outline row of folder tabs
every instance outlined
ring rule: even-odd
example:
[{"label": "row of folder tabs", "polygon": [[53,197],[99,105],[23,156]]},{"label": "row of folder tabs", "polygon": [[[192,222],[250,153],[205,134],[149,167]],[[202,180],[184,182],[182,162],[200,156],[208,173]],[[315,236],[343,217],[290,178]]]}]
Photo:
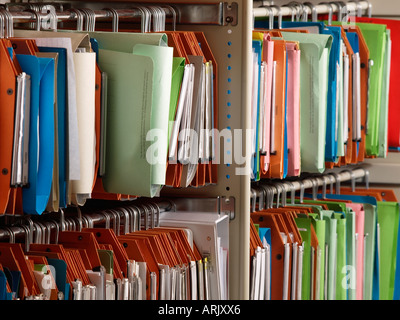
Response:
[{"label": "row of folder tabs", "polygon": [[398,44],[393,41],[397,31],[398,21],[369,18],[355,18],[348,22],[333,21],[329,26],[321,14],[316,22],[282,21],[280,25],[275,22],[275,29],[271,29],[270,21],[257,17],[254,22],[252,46],[252,87],[251,114],[253,134],[252,139],[252,179],[257,181],[263,178],[281,178],[300,176],[301,172],[321,173],[334,167],[360,163],[366,158],[387,157],[388,151],[400,147],[400,133],[398,123],[397,56]]},{"label": "row of folder tabs", "polygon": [[41,214],[46,211],[56,211],[71,204],[83,205],[88,198],[109,199],[133,199],[140,196],[155,197],[163,187],[199,187],[217,183],[217,167],[213,160],[215,153],[212,130],[217,127],[218,119],[217,64],[203,32],[189,32],[139,33],[134,30],[117,33],[105,31],[83,32],[61,30],[57,32],[24,30],[14,30],[14,37],[0,40],[2,76],[0,80],[2,105],[0,137],[2,148],[0,186],[0,214]]},{"label": "row of folder tabs", "polygon": [[398,251],[400,247],[399,230],[399,205],[393,190],[383,189],[341,187],[339,191],[335,188],[333,193],[324,194],[320,191],[305,194],[281,205],[267,204],[251,213],[251,232],[250,251],[251,261],[250,298],[256,300],[400,300],[400,262]]},{"label": "row of folder tabs", "polygon": [[[10,242],[0,242],[0,300],[209,300],[228,299],[228,262],[229,240],[227,236],[228,216],[211,215],[203,212],[190,213],[182,220],[182,212],[164,212],[159,218],[160,222],[155,228],[146,228],[139,223],[142,218],[136,209],[148,207],[152,204],[136,204],[110,207],[81,212],[81,228],[76,227],[76,214],[66,212],[64,230],[56,230],[51,219],[34,220],[32,231],[27,227],[24,236],[13,236],[14,231],[9,233]],[[124,220],[116,226],[111,212],[128,212],[136,224],[132,227],[133,220]],[[93,222],[94,216],[104,215],[108,220]],[[27,225],[14,223],[14,229]],[[109,226],[110,221],[114,222],[114,228]]]}]

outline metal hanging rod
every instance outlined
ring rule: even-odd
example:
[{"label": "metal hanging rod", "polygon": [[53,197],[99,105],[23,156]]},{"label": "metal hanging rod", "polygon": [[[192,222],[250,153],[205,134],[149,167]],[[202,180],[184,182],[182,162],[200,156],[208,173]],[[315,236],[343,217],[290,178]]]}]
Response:
[{"label": "metal hanging rod", "polygon": [[[224,25],[236,25],[238,20],[238,5],[236,2],[230,3],[225,2],[196,4],[197,3],[178,4],[180,3],[156,4],[149,3],[143,4],[138,3],[124,4],[125,8],[110,8],[96,9],[80,8],[82,5],[78,3],[76,8],[70,8],[63,10],[63,7],[56,8],[52,3],[41,2],[36,4],[30,3],[26,5],[3,5],[4,9],[11,13],[14,23],[36,22],[40,18],[40,22],[54,19],[58,22],[75,21],[81,18],[81,13],[86,13],[91,15],[95,20],[104,21],[115,19],[142,18],[147,15],[154,13],[151,9],[156,9],[160,13],[159,9],[163,10],[167,18],[171,18],[180,24]],[[50,6],[51,10],[47,10]]]},{"label": "metal hanging rod", "polygon": [[80,207],[73,207],[61,209],[57,212],[46,213],[40,216],[15,216],[11,215],[2,217],[6,220],[0,227],[0,241],[4,241],[15,242],[16,239],[24,238],[24,242],[27,246],[26,248],[29,252],[29,243],[50,243],[50,235],[55,235],[57,244],[58,233],[62,231],[80,231],[84,228],[92,228],[104,224],[106,228],[113,228],[116,234],[120,235],[121,229],[124,234],[140,230],[142,227],[146,229],[159,227],[159,214],[163,212],[176,210],[175,204],[171,201],[163,199],[156,201],[145,199],[139,201],[121,202],[104,202],[100,201],[103,206],[99,208],[99,204],[88,208],[83,213]]},{"label": "metal hanging rod", "polygon": [[93,228],[100,225],[113,229],[116,235],[125,234],[142,229],[152,229],[159,226],[160,222],[160,214],[171,211],[176,212],[186,212],[190,211],[214,213],[222,215],[229,215],[231,219],[234,217],[234,199],[221,197],[215,198],[164,198],[152,199],[142,198],[130,201],[110,201],[94,200],[83,207],[71,207],[66,209],[62,209],[58,212],[46,213],[40,216],[32,216],[28,215],[20,216],[9,215],[1,216],[0,233],[0,242],[5,241],[15,243],[17,239],[21,242],[21,238],[25,244],[25,250],[29,252],[29,243],[50,243],[50,238],[55,238],[55,244],[57,241],[59,232],[64,231],[80,231],[84,228]]},{"label": "metal hanging rod", "polygon": [[[327,190],[327,186],[330,186],[330,192],[333,193],[333,187],[334,185],[336,194],[340,194],[340,184],[343,182],[351,182],[351,186],[352,190],[355,190],[357,180],[364,180],[366,188],[369,189],[369,172],[366,168],[360,168],[344,170],[338,173],[334,171],[328,172],[324,174],[318,174],[290,180],[268,181],[269,180],[257,182],[252,184],[251,195],[251,209],[254,213],[256,209],[256,205],[258,202],[259,209],[270,208],[273,206],[275,197],[276,197],[276,206],[283,206],[287,205],[287,193],[290,192],[292,205],[294,203],[294,199],[296,191],[300,191],[300,199],[302,199],[305,190],[312,189],[315,194],[321,186],[322,188],[322,193],[326,194]],[[280,199],[282,200],[280,205]]]},{"label": "metal hanging rod", "polygon": [[[52,13],[43,12],[23,11],[9,11],[13,18],[13,23],[18,23],[35,22],[40,18],[40,22],[47,21],[51,20],[52,18],[56,18],[57,22],[71,21],[75,21],[80,18],[79,11],[70,9],[72,10],[65,10],[67,11],[55,12],[53,16]],[[139,18],[143,15],[139,9],[119,9],[115,11],[118,15],[118,18]],[[106,10],[92,10],[91,12],[96,20],[103,21],[108,21],[114,18],[113,11],[104,9]],[[167,15],[170,15],[170,12],[166,12]]]},{"label": "metal hanging rod", "polygon": [[[33,22],[36,20],[36,16],[33,12],[23,11],[10,11],[14,19],[14,22],[20,23],[25,22]],[[79,15],[74,11],[67,10],[62,12],[56,12],[56,16],[58,21],[62,21],[77,20]],[[134,9],[118,9],[117,11],[119,18],[130,18],[141,17],[141,11]],[[107,20],[111,19],[113,16],[111,12],[107,10],[93,10],[94,15],[96,19],[100,19]],[[50,13],[45,13],[37,12],[41,20],[47,20],[51,18]]]},{"label": "metal hanging rod", "polygon": [[[255,18],[260,17],[292,16],[293,20],[296,16],[298,22],[301,18],[303,22],[307,20],[308,15],[312,15],[314,22],[318,14],[331,14],[338,13],[338,20],[342,21],[342,16],[353,15],[361,16],[365,11],[370,18],[372,15],[372,5],[367,1],[349,2],[345,3],[342,1],[322,2],[318,5],[314,5],[309,2],[299,3],[301,2],[291,2],[282,6],[272,5],[265,5],[259,1],[253,6],[253,15]],[[258,2],[260,6],[256,6]]]}]

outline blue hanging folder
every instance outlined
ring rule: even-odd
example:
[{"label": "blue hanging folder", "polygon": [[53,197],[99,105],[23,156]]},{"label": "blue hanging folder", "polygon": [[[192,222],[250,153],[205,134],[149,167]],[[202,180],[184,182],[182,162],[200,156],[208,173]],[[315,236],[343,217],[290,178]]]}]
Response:
[{"label": "blue hanging folder", "polygon": [[327,27],[323,29],[322,34],[331,35],[333,40],[330,53],[329,64],[328,86],[327,105],[327,127],[326,136],[325,161],[337,163],[338,159],[338,127],[339,129],[338,120],[338,93],[337,88],[338,80],[338,70],[340,61],[341,49],[340,43],[341,41],[341,27]]},{"label": "blue hanging folder", "polygon": [[28,187],[23,188],[23,209],[25,214],[42,214],[45,210],[49,199],[52,182],[54,155],[54,89],[55,83],[54,74],[55,70],[54,59],[46,58],[39,58],[35,56],[27,55],[17,55],[18,61],[23,71],[31,76],[31,94],[30,127],[29,156],[29,168]]},{"label": "blue hanging folder", "polygon": [[67,265],[65,261],[59,259],[55,259],[47,258],[48,264],[55,268],[55,278],[57,289],[62,292],[63,292],[64,296],[64,300],[68,300],[69,299],[70,291],[70,285],[67,281],[66,273],[67,269]]},{"label": "blue hanging folder", "polygon": [[254,128],[255,132],[255,141],[254,139],[255,147],[255,153],[253,156],[253,161],[252,168],[255,182],[256,181],[260,180],[260,165],[259,142],[259,127],[260,117],[259,119],[260,111],[260,90],[259,86],[260,82],[260,71],[261,67],[262,49],[262,42],[258,40],[253,40],[252,45],[253,49],[254,49],[258,56],[258,61],[257,59],[258,67],[258,72],[257,79],[258,77],[257,107],[256,124],[256,128]]},{"label": "blue hanging folder", "polygon": [[[282,21],[282,27],[283,29],[292,28],[302,29],[305,28],[309,29],[310,33],[312,33],[312,29],[311,31],[310,28],[315,27],[316,30],[318,30],[318,33],[322,34],[325,27],[325,26],[324,22],[313,22],[309,21],[305,22],[301,21],[296,22],[288,21]],[[279,26],[276,24],[275,22],[276,26]]]},{"label": "blue hanging folder", "polygon": [[359,41],[358,34],[354,32],[347,32],[346,35],[351,46],[354,52],[355,53],[359,53]]},{"label": "blue hanging folder", "polygon": [[15,271],[11,270],[8,268],[3,266],[4,273],[11,290],[13,298],[15,297],[19,297],[20,289],[21,278],[22,274],[21,271]]},{"label": "blue hanging folder", "polygon": [[100,62],[99,61],[99,46],[97,40],[94,38],[90,38],[90,41],[92,49],[96,54],[96,63]]},{"label": "blue hanging folder", "polygon": [[288,103],[288,82],[287,84],[288,78],[288,55],[286,55],[286,73],[285,80],[286,78],[285,87],[285,109],[284,130],[284,138],[283,163],[283,178],[284,180],[287,176],[288,170],[288,160],[289,162],[288,155],[289,152],[288,147],[288,129],[287,131],[288,124],[287,117],[288,117],[287,113]]},{"label": "blue hanging folder", "polygon": [[67,156],[67,131],[66,133],[67,116],[67,52],[65,48],[39,47],[40,52],[54,52],[58,53],[57,74],[57,106],[58,128],[58,152],[59,174],[59,206],[64,209],[67,205],[67,166],[66,162]]},{"label": "blue hanging folder", "polygon": [[7,292],[7,280],[6,276],[4,272],[0,270],[0,300],[12,300],[12,294],[11,292]]},{"label": "blue hanging folder", "polygon": [[[372,205],[377,206],[377,201],[375,197],[369,196],[349,195],[348,195],[327,194],[325,195],[326,199],[345,200],[349,200],[356,203],[367,203]],[[317,195],[318,199],[322,199],[322,195],[319,194]],[[309,196],[313,196],[309,194],[308,194],[306,195]]]},{"label": "blue hanging folder", "polygon": [[[282,21],[282,29],[287,29],[292,28],[294,29],[315,27],[318,31],[318,33],[322,33],[323,30],[325,26],[326,25],[322,22],[304,22],[300,21],[296,22],[290,21]],[[256,30],[258,28],[261,29],[269,29],[269,20],[263,20],[258,19],[257,21],[256,19],[254,25]],[[279,26],[278,21],[274,21],[274,28],[278,30]]]}]

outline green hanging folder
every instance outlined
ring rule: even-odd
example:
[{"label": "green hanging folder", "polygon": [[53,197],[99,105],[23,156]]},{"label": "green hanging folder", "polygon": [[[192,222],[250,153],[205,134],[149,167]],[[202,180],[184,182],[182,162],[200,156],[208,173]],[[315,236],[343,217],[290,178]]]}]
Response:
[{"label": "green hanging folder", "polygon": [[169,114],[168,135],[168,146],[170,140],[173,123],[175,119],[176,110],[178,102],[184,70],[185,62],[185,58],[177,57],[173,57],[172,73],[171,90],[171,94]]},{"label": "green hanging folder", "polygon": [[346,204],[341,202],[332,201],[324,200],[308,200],[307,199],[303,200],[304,205],[305,204],[310,204],[323,205],[321,204],[327,205],[328,209],[337,212],[346,212]]},{"label": "green hanging folder", "polygon": [[[90,38],[95,38],[99,45],[99,49],[107,49],[122,52],[128,53],[132,53],[132,48],[137,44],[143,44],[161,46],[167,46],[168,40],[168,36],[164,33],[134,33],[126,32],[112,33],[103,31],[99,31],[89,32],[84,31],[83,33],[89,34]],[[75,31],[67,31],[70,32],[77,32]]]},{"label": "green hanging folder", "polygon": [[312,213],[314,214],[309,214],[318,239],[319,246],[318,247],[319,252],[317,252],[316,281],[316,300],[324,300],[325,294],[325,259],[326,227],[326,222],[321,215]]},{"label": "green hanging folder", "polygon": [[386,43],[386,26],[384,25],[363,23],[357,23],[364,37],[370,52],[370,60],[372,60],[373,64],[370,70],[370,85],[368,109],[367,119],[366,150],[367,155],[379,155],[379,130],[382,107],[382,101],[384,77],[384,67]]},{"label": "green hanging folder", "polygon": [[322,212],[322,216],[325,221],[325,255],[326,259],[325,270],[325,289],[324,287],[325,295],[325,300],[335,300],[335,291],[336,285],[335,281],[336,277],[335,273],[336,267],[336,263],[337,241],[336,237],[337,229],[337,220],[335,219],[334,212],[325,210]]},{"label": "green hanging folder", "polygon": [[386,39],[385,42],[386,46],[385,51],[385,56],[383,68],[382,88],[381,103],[381,109],[379,127],[379,157],[386,158],[388,150],[388,128],[389,104],[389,86],[390,82],[391,62],[391,46],[392,46],[390,34],[390,29],[386,29],[386,33],[385,35]]},{"label": "green hanging folder", "polygon": [[300,43],[301,57],[301,91],[300,95],[301,107],[301,139],[301,164],[302,172],[323,172],[325,169],[325,149],[327,106],[328,78],[329,57],[333,39],[331,35],[312,34],[289,32],[281,32],[283,39],[289,41],[297,41]]},{"label": "green hanging folder", "polygon": [[111,274],[112,276],[113,272],[114,264],[113,253],[111,250],[107,250],[97,249],[101,263],[105,268],[107,274]]},{"label": "green hanging folder", "polygon": [[[304,207],[311,208],[313,211],[313,213],[316,213],[320,215],[323,210],[322,206],[313,204],[307,204],[303,203],[302,205],[299,201],[300,200],[295,199],[295,203],[296,207]],[[287,205],[290,206],[291,204],[291,200],[287,200]]]},{"label": "green hanging folder", "polygon": [[363,203],[364,213],[364,272],[364,300],[372,300],[373,284],[374,267],[375,259],[375,245],[376,231],[377,219],[376,206],[367,203]]},{"label": "green hanging folder", "polygon": [[396,261],[399,217],[399,204],[396,202],[383,202],[377,201],[377,219],[379,226],[379,264],[380,268],[379,273],[379,293],[380,300],[393,300]]},{"label": "green hanging folder", "polygon": [[[370,156],[372,155],[379,156],[379,133],[381,122],[381,111],[385,112],[382,108],[382,103],[386,100],[381,96],[384,95],[386,90],[384,86],[385,82],[385,60],[387,57],[386,48],[387,50],[387,30],[386,25],[381,24],[359,23],[355,23],[360,29],[368,47],[370,54],[369,85],[368,110],[367,115],[366,142],[366,154]],[[339,25],[343,22],[333,21],[332,25]],[[383,115],[382,122],[384,117]]]},{"label": "green hanging folder", "polygon": [[346,279],[342,271],[346,271],[346,218],[344,213],[334,213],[334,216],[337,222],[337,242],[336,265],[336,281],[335,296],[335,300],[347,300],[347,290]]},{"label": "green hanging folder", "polygon": [[331,291],[334,300],[347,300],[347,288],[350,286],[346,283],[349,278],[347,264],[347,234],[346,213],[347,211],[346,204],[341,202],[322,200],[304,200],[303,203],[318,204],[323,204],[327,205],[328,209],[334,212],[332,216],[336,221],[337,240],[336,241],[336,258],[333,260],[337,262],[332,264],[335,268],[334,274],[335,276],[335,281],[334,292]]},{"label": "green hanging folder", "polygon": [[[330,296],[334,300],[348,300],[348,286],[349,288],[348,280],[352,280],[351,273],[347,272],[352,269],[347,267],[347,232],[346,215],[347,211],[346,204],[342,202],[331,201],[320,199],[322,200],[306,200],[302,203],[313,204],[323,204],[327,205],[328,209],[334,212],[331,218],[336,220],[336,231],[337,235],[336,244],[336,249],[334,261],[331,265],[333,266],[334,270],[332,270],[333,274],[330,278],[334,284],[333,288],[330,288]],[[312,195],[305,194],[305,196],[310,196]]]},{"label": "green hanging folder", "polygon": [[303,266],[302,281],[301,300],[311,300],[311,230],[312,224],[310,219],[306,217],[296,217],[295,221],[298,228],[303,241]]},{"label": "green hanging folder", "polygon": [[350,208],[346,208],[346,265],[347,269],[345,274],[343,269],[342,274],[346,276],[346,281],[343,281],[342,284],[347,283],[347,300],[356,300],[356,255],[355,232],[355,218],[356,216],[354,211]]},{"label": "green hanging folder", "polygon": [[351,200],[354,202],[363,204],[365,217],[364,218],[364,244],[365,248],[364,252],[364,299],[369,300],[378,300],[379,298],[380,278],[379,280],[380,268],[379,253],[377,249],[379,244],[377,240],[377,203],[376,198],[368,196],[335,195],[327,195],[327,197]]},{"label": "green hanging folder", "polygon": [[102,70],[107,73],[109,82],[108,91],[107,130],[107,148],[105,173],[103,179],[104,188],[107,192],[152,197],[158,195],[165,182],[168,137],[172,71],[173,63],[173,48],[164,46],[166,38],[166,34],[151,35],[147,37],[141,34],[127,33],[120,34],[95,32],[89,34],[97,40],[99,47],[99,65]]}]

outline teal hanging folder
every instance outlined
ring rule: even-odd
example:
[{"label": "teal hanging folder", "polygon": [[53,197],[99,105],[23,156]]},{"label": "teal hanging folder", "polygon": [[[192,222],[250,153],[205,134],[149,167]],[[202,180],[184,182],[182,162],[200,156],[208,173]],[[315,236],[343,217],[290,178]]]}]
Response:
[{"label": "teal hanging folder", "polygon": [[257,72],[253,78],[256,81],[253,84],[255,87],[253,91],[253,108],[252,112],[254,127],[252,143],[253,142],[252,148],[253,152],[252,159],[252,164],[253,180],[257,182],[260,178],[260,165],[259,142],[259,134],[260,112],[260,74],[262,55],[262,41],[256,40],[252,40],[252,47],[256,56],[256,61],[252,61],[257,65],[253,70],[257,70]]},{"label": "teal hanging folder", "polygon": [[12,300],[12,294],[11,292],[7,292],[7,280],[6,276],[4,272],[0,270],[0,300]]},{"label": "teal hanging folder", "polygon": [[39,58],[35,56],[25,55],[16,55],[23,71],[30,75],[31,79],[30,139],[29,144],[29,173],[28,180],[29,186],[23,189],[23,209],[26,214],[42,214],[45,210],[49,199],[52,181],[54,153],[54,60],[47,58]]},{"label": "teal hanging folder", "polygon": [[338,86],[338,70],[340,67],[341,44],[340,46],[341,38],[341,28],[337,27],[327,27],[323,29],[322,34],[331,35],[332,37],[332,45],[330,53],[329,62],[328,88],[327,101],[327,119],[325,155],[325,160],[328,162],[332,162],[336,163],[338,160],[338,133],[339,123]]},{"label": "teal hanging folder", "polygon": [[57,76],[57,109],[58,131],[58,152],[59,174],[59,188],[60,192],[59,199],[59,206],[64,209],[67,205],[67,167],[66,163],[67,155],[67,129],[66,127],[67,115],[67,54],[66,49],[62,48],[44,47],[39,47],[40,52],[54,52],[58,53]]},{"label": "teal hanging folder", "polygon": [[70,289],[70,285],[67,281],[66,270],[67,272],[67,265],[65,261],[57,259],[53,259],[47,258],[48,264],[55,268],[55,278],[57,289],[63,293],[64,299],[64,300],[68,300],[69,299]]},{"label": "teal hanging folder", "polygon": [[288,132],[287,128],[288,124],[288,118],[287,120],[288,114],[287,109],[289,108],[287,107],[288,101],[288,55],[286,55],[286,75],[285,80],[286,78],[285,85],[285,104],[284,125],[284,139],[283,160],[284,161],[283,168],[283,178],[284,180],[287,176],[288,172],[288,160],[289,162],[288,155],[288,151],[289,153],[288,146]]}]

